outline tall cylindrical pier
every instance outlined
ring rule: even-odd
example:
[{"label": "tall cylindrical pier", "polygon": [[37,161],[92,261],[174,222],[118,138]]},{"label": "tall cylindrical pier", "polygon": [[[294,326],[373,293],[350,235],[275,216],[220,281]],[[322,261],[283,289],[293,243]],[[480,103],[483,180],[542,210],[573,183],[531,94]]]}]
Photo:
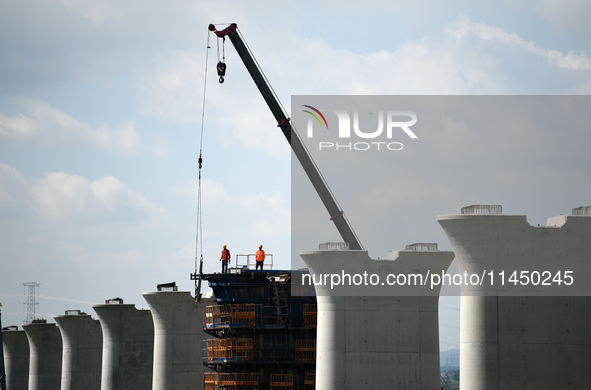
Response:
[{"label": "tall cylindrical pier", "polygon": [[63,345],[61,390],[75,390],[79,389],[92,390],[100,390],[101,380],[102,336],[102,331],[99,321],[92,319],[90,315],[83,313],[78,310],[68,310],[65,315],[53,316],[61,332]]},{"label": "tall cylindrical pier", "polygon": [[[439,349],[438,310],[439,288],[397,288],[388,284],[387,275],[409,274],[424,275],[445,272],[454,257],[454,253],[435,250],[424,251],[410,250],[389,252],[387,259],[371,260],[366,251],[334,250],[302,251],[300,255],[308,267],[315,286],[318,305],[316,388],[330,390],[373,388],[404,389],[418,389],[439,388]],[[332,284],[338,279],[339,286]]]},{"label": "tall cylindrical pier", "polygon": [[[523,390],[587,388],[591,382],[591,299],[588,294],[591,280],[591,215],[563,215],[549,219],[546,226],[531,226],[524,215],[502,215],[500,206],[476,205],[462,209],[462,214],[442,215],[437,218],[455,251],[460,273],[471,275],[486,275],[486,282],[482,285],[463,286],[461,301],[460,328],[460,389],[475,390],[519,389]],[[495,277],[494,284],[489,283],[491,277]]]},{"label": "tall cylindrical pier", "polygon": [[28,390],[60,390],[61,384],[62,352],[62,340],[60,332],[55,323],[46,323],[45,320],[36,320],[32,323],[24,324],[22,326],[28,338],[30,350],[29,369],[29,377]]},{"label": "tall cylindrical pier", "polygon": [[97,314],[101,325],[103,337],[102,352],[102,363],[101,390],[151,390],[154,338],[154,329],[150,311],[136,309],[134,304],[124,304],[121,298],[107,300],[105,304],[94,304],[93,308]]},{"label": "tall cylindrical pier", "polygon": [[20,330],[16,327],[8,327],[2,330],[2,334],[7,390],[27,390],[28,386],[30,352],[28,340],[24,331]]},{"label": "tall cylindrical pier", "polygon": [[204,312],[205,306],[215,304],[214,299],[205,299],[197,303],[188,291],[155,291],[142,293],[151,310],[154,323],[154,373],[152,390],[178,390],[190,388],[200,388],[203,381],[203,374],[206,370],[202,363],[202,342],[209,337],[203,330]]}]

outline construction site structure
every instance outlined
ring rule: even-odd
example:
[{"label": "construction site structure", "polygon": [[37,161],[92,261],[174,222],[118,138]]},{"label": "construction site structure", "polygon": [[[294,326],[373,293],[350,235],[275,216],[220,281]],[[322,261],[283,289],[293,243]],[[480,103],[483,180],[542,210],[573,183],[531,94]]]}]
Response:
[{"label": "construction site structure", "polygon": [[24,390],[28,388],[29,366],[29,346],[26,334],[23,330],[19,330],[17,326],[10,326],[2,328],[2,336],[4,357],[6,381],[6,390]]},{"label": "construction site structure", "polygon": [[67,310],[64,315],[53,316],[61,333],[63,346],[62,355],[62,367],[61,390],[74,390],[78,389],[101,390],[102,349],[103,343],[101,326],[98,320],[92,319],[90,315],[78,310]]},{"label": "construction site structure", "polygon": [[[415,244],[402,251],[390,251],[386,259],[376,260],[369,258],[367,251],[355,250],[331,250],[301,251],[300,255],[308,267],[316,291],[318,311],[316,385],[318,389],[333,390],[376,388],[393,389],[438,389],[440,384],[438,309],[439,287],[422,286],[398,289],[386,283],[388,275],[406,275],[413,274],[426,276],[430,273],[445,273],[454,257],[453,252],[437,250],[436,244],[420,245]],[[338,286],[320,281],[314,277],[324,275],[350,275],[350,282],[341,282]],[[366,285],[361,281],[364,274],[379,276],[381,282],[374,280],[376,286]]]},{"label": "construction site structure", "polygon": [[316,339],[316,299],[311,288],[308,295],[291,296],[292,270],[255,270],[245,268],[233,270],[229,273],[204,274],[214,294],[216,303],[205,308],[203,330],[213,337],[203,341],[203,364],[212,370],[203,376],[203,390],[227,389],[240,390],[253,389],[302,390],[315,388]]},{"label": "construction site structure", "polygon": [[62,340],[60,332],[55,323],[48,323],[43,319],[36,319],[29,323],[22,325],[28,339],[30,351],[29,364],[29,369],[28,390],[60,390],[61,386],[62,362]]},{"label": "construction site structure", "polygon": [[154,346],[153,377],[150,390],[181,390],[189,388],[198,388],[203,380],[203,374],[208,370],[202,365],[201,354],[201,344],[208,336],[203,330],[203,320],[206,306],[214,303],[214,299],[204,298],[197,300],[187,291],[178,291],[175,282],[157,286],[157,291],[142,292],[152,314],[154,330]]},{"label": "construction site structure", "polygon": [[[462,214],[440,215],[438,221],[448,237],[456,254],[460,273],[496,275],[498,281],[493,285],[462,286],[460,317],[460,388],[464,390],[489,390],[512,389],[528,390],[553,389],[588,389],[591,382],[591,298],[588,293],[591,271],[591,217],[590,208],[574,208],[572,215],[562,215],[548,219],[546,226],[531,226],[524,215],[503,215],[500,205],[474,205],[462,209]],[[565,296],[561,289],[572,280],[567,277],[573,277],[573,286],[578,286],[572,294],[567,291]],[[515,271],[517,276],[513,283],[511,276]],[[503,286],[499,277],[505,275]]]},{"label": "construction site structure", "polygon": [[101,390],[140,390],[151,389],[152,382],[154,354],[154,327],[150,310],[136,308],[134,304],[125,304],[123,298],[107,299],[104,304],[92,305],[100,321],[102,332],[102,357]]}]

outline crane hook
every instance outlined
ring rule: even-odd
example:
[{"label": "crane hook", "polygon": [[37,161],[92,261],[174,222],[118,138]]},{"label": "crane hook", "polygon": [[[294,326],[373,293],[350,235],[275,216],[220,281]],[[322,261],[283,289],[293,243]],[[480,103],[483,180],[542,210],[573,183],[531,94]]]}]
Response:
[{"label": "crane hook", "polygon": [[223,83],[226,70],[226,65],[224,62],[220,61],[217,65],[217,70],[219,78],[219,83]]}]

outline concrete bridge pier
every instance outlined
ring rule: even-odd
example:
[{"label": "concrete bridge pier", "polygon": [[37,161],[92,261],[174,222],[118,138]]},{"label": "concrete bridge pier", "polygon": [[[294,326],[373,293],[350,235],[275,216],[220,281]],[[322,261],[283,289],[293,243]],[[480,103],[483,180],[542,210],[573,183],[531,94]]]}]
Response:
[{"label": "concrete bridge pier", "polygon": [[28,386],[30,352],[28,340],[24,331],[14,327],[8,327],[2,330],[2,334],[7,390],[27,390]]},{"label": "concrete bridge pier", "polygon": [[101,380],[102,338],[102,332],[100,324],[98,320],[93,320],[90,315],[83,313],[78,310],[68,310],[65,315],[53,316],[61,332],[63,345],[62,371],[61,390],[75,390],[79,389],[92,390],[100,390]]},{"label": "concrete bridge pier", "polygon": [[48,323],[44,320],[34,320],[33,323],[28,323],[22,325],[28,339],[30,349],[28,390],[60,390],[61,384],[62,354],[62,340],[60,332],[55,323]]},{"label": "concrete bridge pier", "polygon": [[[589,388],[591,381],[591,253],[591,208],[587,208],[589,214],[563,215],[548,219],[546,226],[531,226],[524,215],[503,215],[500,205],[473,205],[462,209],[462,214],[441,215],[438,221],[447,235],[457,257],[460,274],[495,276],[495,284],[487,282],[482,285],[462,286],[460,325],[460,386],[462,390],[503,390],[508,389],[531,390],[578,389]],[[567,274],[573,277],[572,289],[563,282],[568,280]]]},{"label": "concrete bridge pier", "polygon": [[93,308],[97,314],[101,325],[103,337],[102,354],[101,390],[150,390],[152,381],[154,338],[154,329],[151,314],[149,310],[136,309],[134,304],[124,304],[122,299],[117,298],[108,300],[104,304],[94,304]]},{"label": "concrete bridge pier", "polygon": [[300,255],[306,264],[312,278],[324,275],[339,275],[341,279],[347,280],[347,275],[351,276],[351,283],[337,286],[324,284],[315,284],[318,306],[316,388],[330,390],[371,388],[404,389],[439,389],[439,340],[438,315],[439,285],[434,288],[392,286],[387,281],[388,275],[409,274],[424,275],[445,272],[454,257],[453,252],[438,251],[435,244],[429,244],[429,251],[411,245],[408,250],[389,252],[387,258],[382,260],[371,260],[366,251],[334,250],[302,251]]},{"label": "concrete bridge pier", "polygon": [[151,310],[154,323],[154,365],[152,390],[183,390],[189,388],[200,388],[203,381],[203,374],[206,370],[203,365],[202,354],[202,341],[208,338],[207,334],[203,332],[204,312],[206,306],[215,304],[215,299],[205,299],[197,303],[188,291],[153,291],[142,293]]}]

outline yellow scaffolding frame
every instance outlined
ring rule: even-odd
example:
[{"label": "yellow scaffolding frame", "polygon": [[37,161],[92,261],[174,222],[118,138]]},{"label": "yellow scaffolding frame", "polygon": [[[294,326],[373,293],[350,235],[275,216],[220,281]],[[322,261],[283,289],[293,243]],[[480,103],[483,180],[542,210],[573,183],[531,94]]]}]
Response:
[{"label": "yellow scaffolding frame", "polygon": [[291,374],[270,374],[270,390],[277,390],[294,389],[294,376]]},{"label": "yellow scaffolding frame", "polygon": [[316,360],[316,352],[317,348],[316,343],[316,339],[305,339],[303,340],[296,340],[296,346],[295,350],[296,352],[296,362],[310,362]]},{"label": "yellow scaffolding frame", "polygon": [[259,385],[258,374],[254,373],[204,373],[203,386],[203,390],[257,390]]},{"label": "yellow scaffolding frame", "polygon": [[317,325],[317,304],[303,304],[303,325],[307,327],[316,327]]},{"label": "yellow scaffolding frame", "polygon": [[207,358],[208,362],[212,362],[216,360],[226,360],[231,359],[243,361],[252,360],[253,356],[253,346],[252,339],[246,338],[230,338],[226,339],[207,339]]}]

